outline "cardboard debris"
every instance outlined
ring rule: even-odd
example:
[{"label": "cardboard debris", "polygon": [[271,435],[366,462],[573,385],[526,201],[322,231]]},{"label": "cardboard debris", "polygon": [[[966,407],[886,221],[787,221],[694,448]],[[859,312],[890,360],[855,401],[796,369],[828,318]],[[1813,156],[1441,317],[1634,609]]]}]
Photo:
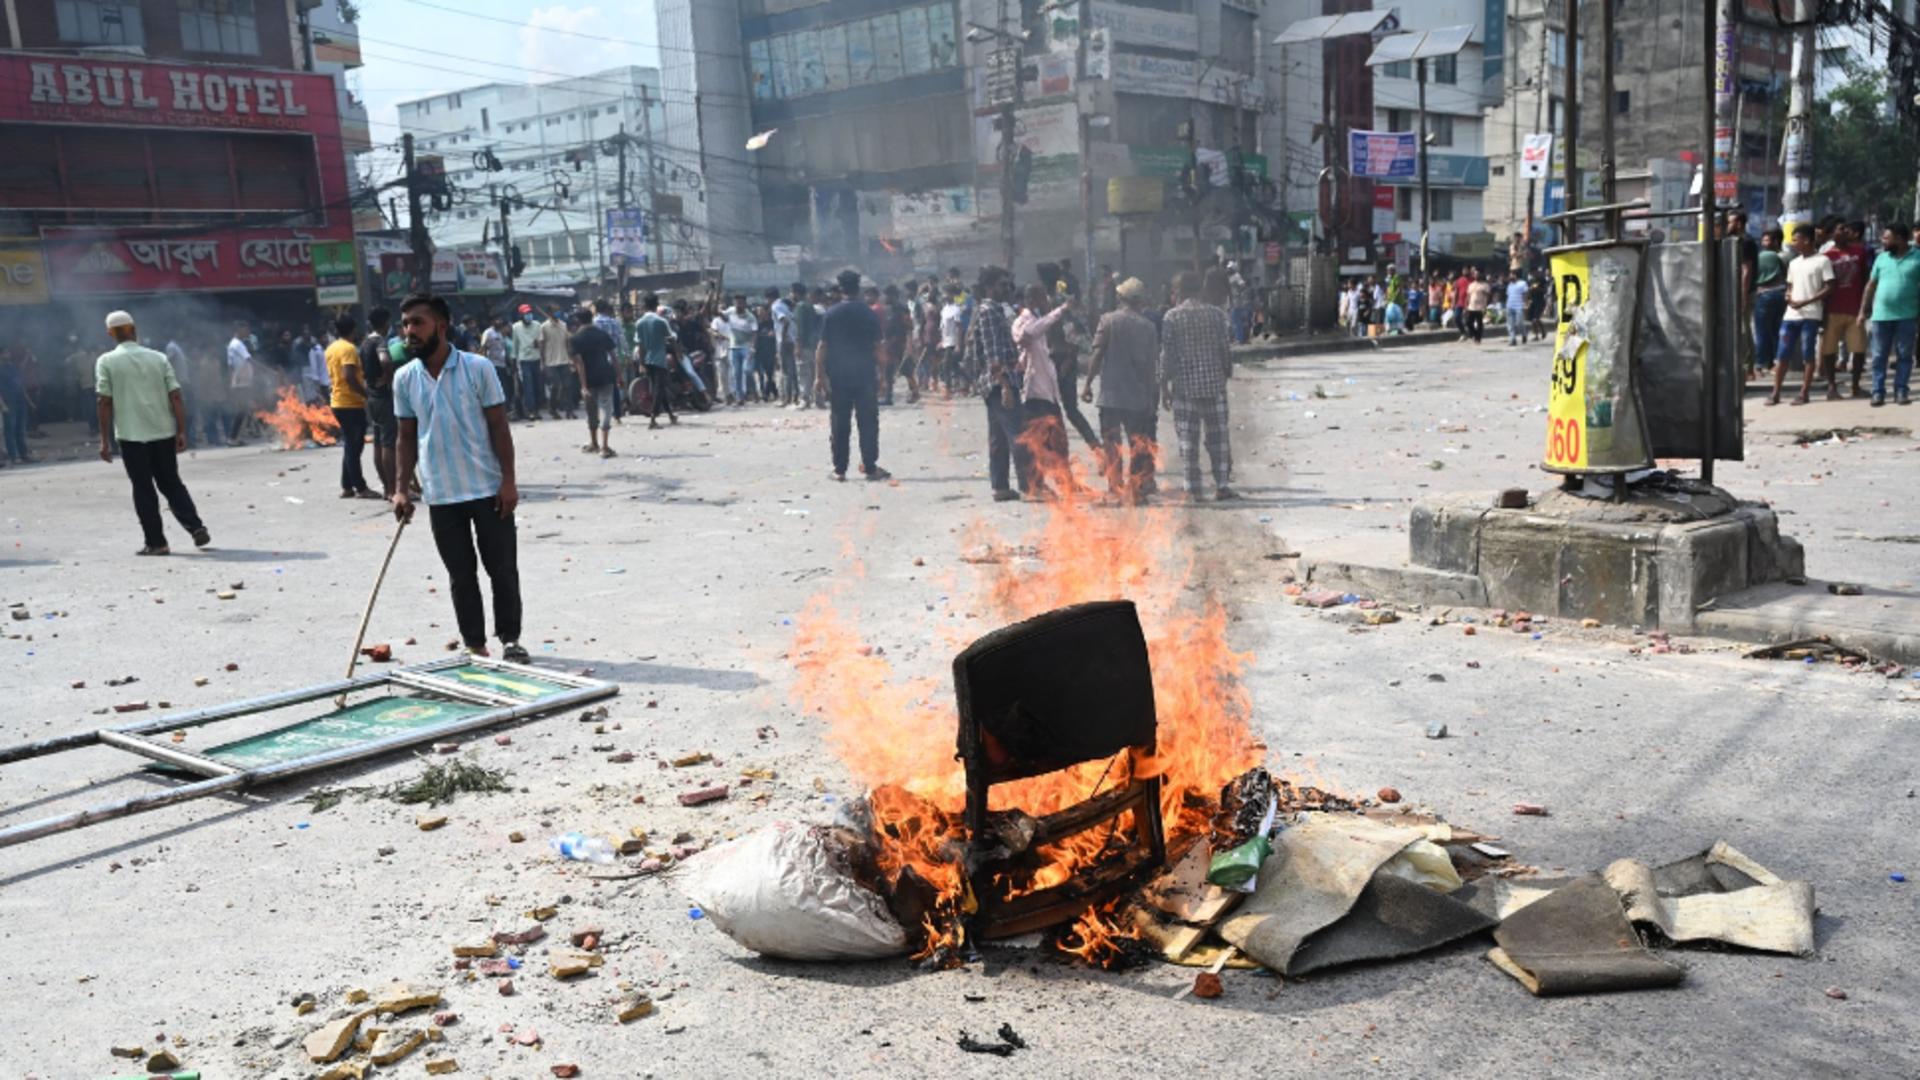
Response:
[{"label": "cardboard debris", "polygon": [[1599,874],[1585,876],[1554,890],[1506,918],[1495,931],[1496,947],[1487,958],[1538,997],[1676,986],[1685,976],[1685,970],[1650,953],[1628,918],[1619,894]]},{"label": "cardboard debris", "polygon": [[[1656,928],[1669,940],[1678,943],[1710,941],[1761,951],[1806,956],[1814,953],[1813,920],[1815,904],[1812,886],[1805,882],[1785,882],[1721,841],[1700,859],[1709,872],[1680,887],[1692,890],[1674,896],[1674,889],[1660,887],[1656,879],[1686,865],[1687,860],[1656,871],[1642,863],[1623,859],[1612,863],[1604,873],[1605,880],[1621,895],[1631,922]],[[1744,884],[1725,889],[1723,877],[1710,873],[1714,867],[1730,868]]]},{"label": "cardboard debris", "polygon": [[1339,921],[1351,910],[1378,870],[1422,836],[1417,831],[1385,825],[1356,814],[1314,814],[1279,834],[1274,855],[1261,867],[1255,892],[1218,926],[1220,936],[1272,970],[1285,973],[1294,955],[1311,935]]}]

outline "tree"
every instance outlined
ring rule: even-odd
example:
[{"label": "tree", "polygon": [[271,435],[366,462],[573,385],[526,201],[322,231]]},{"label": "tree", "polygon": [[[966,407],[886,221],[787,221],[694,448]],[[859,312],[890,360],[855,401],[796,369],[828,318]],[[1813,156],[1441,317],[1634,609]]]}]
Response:
[{"label": "tree", "polygon": [[1908,220],[1913,209],[1915,164],[1920,161],[1920,138],[1897,118],[1893,110],[1883,72],[1854,69],[1847,81],[1835,87],[1814,109],[1814,204],[1821,212],[1882,222]]}]

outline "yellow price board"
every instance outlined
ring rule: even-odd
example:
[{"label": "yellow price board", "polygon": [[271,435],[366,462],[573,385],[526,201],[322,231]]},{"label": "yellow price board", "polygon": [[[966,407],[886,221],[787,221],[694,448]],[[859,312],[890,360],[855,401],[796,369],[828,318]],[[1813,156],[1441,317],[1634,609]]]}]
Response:
[{"label": "yellow price board", "polygon": [[1581,471],[1588,466],[1586,367],[1591,344],[1574,329],[1574,314],[1586,301],[1590,285],[1589,263],[1585,252],[1577,251],[1552,255],[1551,276],[1557,299],[1558,321],[1552,368],[1545,467],[1556,471]]}]

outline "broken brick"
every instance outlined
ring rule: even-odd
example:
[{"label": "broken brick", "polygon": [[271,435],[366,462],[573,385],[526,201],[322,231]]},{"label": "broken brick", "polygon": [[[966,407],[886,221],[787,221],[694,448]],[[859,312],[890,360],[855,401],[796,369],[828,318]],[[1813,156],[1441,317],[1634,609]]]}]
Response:
[{"label": "broken brick", "polygon": [[1398,803],[1401,799],[1401,793],[1395,788],[1389,786],[1381,788],[1377,794],[1378,801],[1385,804],[1389,804]]},{"label": "broken brick", "polygon": [[712,787],[704,788],[681,793],[678,798],[681,805],[691,807],[725,799],[729,790],[727,785],[717,785]]},{"label": "broken brick", "polygon": [[556,1077],[563,1078],[572,1078],[580,1076],[580,1070],[577,1065],[568,1063],[551,1065],[551,1073]]},{"label": "broken brick", "polygon": [[1220,997],[1224,991],[1223,982],[1218,974],[1211,972],[1201,972],[1196,975],[1193,987],[1193,996],[1204,999],[1212,999]]},{"label": "broken brick", "polygon": [[438,1058],[426,1062],[424,1066],[426,1074],[437,1075],[450,1074],[458,1071],[458,1065],[456,1059],[450,1058]]},{"label": "broken brick", "polygon": [[340,1056],[352,1043],[361,1022],[370,1014],[366,1012],[356,1012],[326,1025],[309,1034],[303,1042],[303,1048],[311,1062],[322,1065]]},{"label": "broken brick", "polygon": [[597,926],[589,926],[572,931],[569,935],[570,943],[577,947],[591,947],[583,945],[588,938],[604,937],[604,930]]},{"label": "broken brick", "polygon": [[375,1042],[370,1052],[373,1062],[378,1065],[388,1065],[400,1060],[418,1048],[425,1040],[425,1034],[420,1030],[384,1032]]}]

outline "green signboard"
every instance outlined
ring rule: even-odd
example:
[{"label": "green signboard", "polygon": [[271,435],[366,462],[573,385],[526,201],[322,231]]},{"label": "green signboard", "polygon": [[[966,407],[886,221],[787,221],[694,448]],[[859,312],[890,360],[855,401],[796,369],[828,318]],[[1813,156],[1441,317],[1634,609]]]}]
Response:
[{"label": "green signboard", "polygon": [[486,710],[487,706],[403,696],[363,702],[267,733],[215,747],[205,752],[206,756],[247,770],[308,757],[446,723]]},{"label": "green signboard", "polygon": [[[207,749],[205,756],[245,769],[250,769],[308,757],[401,734],[447,724],[495,707],[402,694],[362,702],[259,735]],[[531,702],[565,692],[571,688],[551,681],[469,664],[422,674]]]},{"label": "green signboard", "polygon": [[315,277],[316,303],[325,306],[351,305],[359,302],[356,245],[353,241],[331,242],[315,242],[310,245],[311,259]]}]

